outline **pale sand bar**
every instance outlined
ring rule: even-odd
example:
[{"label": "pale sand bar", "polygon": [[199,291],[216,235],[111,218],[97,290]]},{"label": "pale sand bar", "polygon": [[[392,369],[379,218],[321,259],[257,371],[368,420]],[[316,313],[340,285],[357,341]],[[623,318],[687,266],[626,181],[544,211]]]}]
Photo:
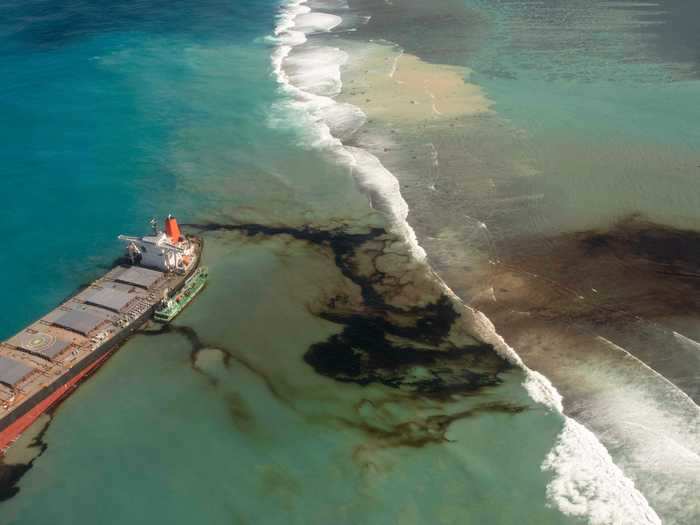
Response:
[{"label": "pale sand bar", "polygon": [[415,56],[403,52],[394,45],[379,43],[372,43],[360,53],[351,52],[349,61],[343,71],[343,92],[337,99],[360,107],[370,119],[379,119],[392,122],[435,120],[481,114],[489,111],[491,103],[478,86],[466,81],[471,73],[468,68],[428,63]]}]

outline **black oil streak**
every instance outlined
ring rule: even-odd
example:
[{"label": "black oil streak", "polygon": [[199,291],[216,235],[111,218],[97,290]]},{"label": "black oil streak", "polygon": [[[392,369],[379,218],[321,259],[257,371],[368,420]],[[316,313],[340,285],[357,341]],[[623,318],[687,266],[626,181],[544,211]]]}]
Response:
[{"label": "black oil streak", "polygon": [[[527,291],[520,292],[525,304],[517,304],[517,296],[511,303],[507,293],[498,295],[498,306],[505,309],[530,311],[545,319],[582,322],[598,327],[622,326],[637,322],[640,318],[653,320],[676,315],[686,315],[700,311],[700,232],[684,230],[653,223],[636,214],[623,219],[606,229],[577,232],[546,239],[526,239],[513,248],[513,255],[505,258],[499,269],[529,275],[536,273],[545,277],[542,281],[531,280]],[[493,305],[479,305],[492,313]],[[575,296],[586,296],[586,301],[576,301]],[[590,293],[591,288],[598,290],[595,294]]]},{"label": "black oil streak", "polygon": [[354,455],[356,460],[361,452],[368,449],[394,448],[399,447],[420,448],[433,444],[453,442],[445,437],[450,425],[456,421],[478,416],[483,413],[501,413],[511,415],[518,414],[528,409],[524,406],[505,403],[487,403],[468,410],[461,411],[453,414],[440,414],[421,419],[407,421],[387,428],[383,428],[365,423],[360,423],[339,417],[335,419],[339,424],[352,428],[358,428],[375,441],[361,445],[356,450]]},{"label": "black oil streak", "polygon": [[276,387],[273,381],[243,357],[228,349],[222,348],[219,346],[206,344],[192,327],[176,324],[164,324],[157,330],[146,330],[139,332],[142,335],[151,337],[160,335],[173,333],[184,336],[191,345],[190,358],[190,364],[193,370],[203,375],[213,386],[217,386],[218,380],[212,377],[196,365],[197,354],[201,351],[207,349],[220,351],[223,355],[223,363],[228,369],[231,365],[231,362],[234,361],[248,370],[262,381],[272,396],[286,405],[292,406],[289,402]]},{"label": "black oil streak", "polygon": [[[380,383],[391,388],[401,388],[426,397],[447,398],[453,395],[474,393],[483,388],[500,384],[499,374],[512,366],[497,355],[489,344],[479,344],[457,347],[449,339],[450,330],[460,316],[445,295],[431,305],[402,308],[388,303],[374,285],[391,284],[393,290],[404,285],[398,285],[399,279],[377,269],[376,259],[386,252],[387,232],[380,228],[374,228],[365,233],[347,233],[343,229],[321,230],[305,227],[299,228],[266,226],[255,224],[230,224],[208,223],[186,225],[200,231],[226,231],[237,232],[251,237],[283,235],[329,248],[334,255],[335,264],[344,276],[360,288],[363,301],[363,311],[338,312],[335,307],[342,297],[331,298],[325,311],[318,314],[321,318],[344,327],[341,333],[331,336],[328,340],[312,345],[303,359],[319,373],[333,378],[338,381],[365,385]],[[370,276],[361,275],[356,269],[353,259],[360,247],[371,241],[381,242],[383,249],[372,250],[374,271]],[[416,366],[428,368],[431,378],[416,380],[407,377]],[[398,324],[393,317],[400,317],[409,323]],[[395,342],[397,338],[407,341],[403,344]]]},{"label": "black oil streak", "polygon": [[[390,285],[395,290],[408,285],[400,283],[398,278],[379,271],[376,264],[377,258],[386,253],[387,235],[382,228],[372,228],[367,233],[353,234],[340,229],[320,230],[307,227],[298,228],[265,226],[256,224],[221,224],[212,223],[182,225],[202,231],[222,231],[239,232],[250,237],[284,235],[331,249],[337,267],[344,276],[360,287],[363,311],[337,312],[336,303],[344,301],[342,297],[331,298],[323,312],[316,314],[330,322],[343,326],[342,332],[310,347],[303,359],[318,373],[342,382],[350,382],[361,385],[380,383],[390,388],[406,390],[427,398],[449,398],[455,394],[466,395],[500,383],[499,374],[510,367],[489,345],[481,344],[458,347],[448,340],[451,328],[459,317],[446,296],[429,305],[404,308],[389,304],[375,286]],[[281,393],[272,380],[241,356],[229,350],[206,344],[193,327],[167,323],[158,329],[140,330],[140,334],[147,337],[169,334],[177,334],[186,338],[191,347],[190,362],[193,369],[204,375],[215,388],[218,381],[196,366],[197,353],[208,348],[222,351],[224,365],[230,367],[233,360],[261,379],[272,396],[296,411],[294,404]],[[391,431],[384,431],[367,425],[363,427],[365,431],[397,446],[422,446],[430,442],[445,441],[444,434],[451,421],[473,415],[488,408],[478,408],[461,414],[433,416],[422,422],[411,422],[398,425]],[[41,452],[27,465],[0,465],[0,502],[13,497],[20,489],[15,485],[47,448],[41,439],[48,427],[48,423],[30,446],[41,446]],[[374,272],[369,276],[360,275],[353,260],[359,248],[370,241],[379,241],[383,249],[371,250]],[[252,418],[249,411],[236,398],[230,408],[233,419],[250,425]],[[413,380],[406,376],[417,366],[427,369],[431,377],[427,379]],[[391,316],[401,318],[404,322],[400,324],[392,320]],[[402,345],[388,338],[405,340]],[[489,410],[501,410],[496,406]],[[476,371],[467,367],[483,369]]]},{"label": "black oil streak", "polygon": [[47,444],[42,440],[50,425],[51,421],[50,419],[28,446],[34,448],[39,448],[39,452],[28,464],[8,464],[0,463],[0,502],[9,500],[21,490],[17,485],[20,479],[32,468],[34,463],[47,449]]},{"label": "black oil streak", "polygon": [[602,232],[584,232],[577,234],[577,240],[586,250],[587,254],[596,255],[607,251],[614,254],[621,260],[633,256],[645,259],[658,267],[654,270],[664,274],[697,279],[700,278],[700,232],[672,228],[645,221],[640,215],[633,215],[618,222],[612,229]]}]

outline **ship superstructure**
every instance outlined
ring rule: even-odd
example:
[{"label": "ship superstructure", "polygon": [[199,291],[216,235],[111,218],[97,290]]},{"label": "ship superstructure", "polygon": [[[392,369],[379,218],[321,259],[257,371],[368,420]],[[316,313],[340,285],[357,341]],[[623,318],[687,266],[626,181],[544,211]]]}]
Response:
[{"label": "ship superstructure", "polygon": [[148,321],[163,299],[176,294],[198,266],[202,243],[198,238],[182,235],[174,217],[166,218],[164,231],[153,230],[152,235],[141,237],[118,236],[126,245],[126,255],[124,261],[40,319],[0,344],[0,450],[6,449],[35,419],[72,390],[80,381],[105,361],[131,333]]},{"label": "ship superstructure", "polygon": [[147,267],[166,272],[186,272],[191,262],[194,254],[195,246],[192,241],[181,234],[179,227],[175,218],[170,215],[166,218],[164,231],[158,231],[156,222],[152,219],[153,235],[138,237],[121,235],[117,238],[126,244],[127,256],[132,264]]}]

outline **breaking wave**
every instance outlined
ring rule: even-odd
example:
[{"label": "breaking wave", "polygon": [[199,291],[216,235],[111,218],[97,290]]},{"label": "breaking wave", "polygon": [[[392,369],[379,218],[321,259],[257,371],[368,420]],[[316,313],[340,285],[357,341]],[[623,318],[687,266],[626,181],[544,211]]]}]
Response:
[{"label": "breaking wave", "polygon": [[[288,98],[271,117],[272,126],[287,124],[289,110],[293,111],[307,146],[322,149],[340,163],[349,167],[358,186],[368,197],[370,205],[388,218],[390,229],[402,237],[417,261],[425,263],[426,255],[407,219],[409,208],[402,196],[397,178],[383,166],[377,157],[363,149],[344,145],[343,141],[365,124],[367,118],[360,108],[333,100],[342,90],[341,67],[348,61],[348,55],[339,48],[316,44],[308,40],[310,35],[332,31],[344,22],[340,16],[312,10],[309,6],[338,9],[348,7],[343,1],[291,0],[281,6],[274,35],[270,40],[275,46],[271,60],[276,79]],[[553,448],[542,463],[542,469],[552,473],[553,477],[547,488],[548,503],[565,514],[580,517],[595,525],[617,525],[624,524],[645,525],[660,524],[661,520],[634,485],[614,463],[607,450],[587,428],[563,414],[562,397],[547,378],[526,366],[518,355],[496,331],[491,321],[484,315],[465,304],[437,275],[433,274],[447,294],[462,306],[474,334],[494,347],[499,354],[525,371],[526,379],[523,385],[532,399],[561,414],[565,423]]]},{"label": "breaking wave", "polygon": [[[342,143],[342,138],[349,136],[360,128],[366,121],[366,116],[361,109],[351,104],[337,102],[332,98],[342,90],[341,67],[347,62],[348,54],[338,48],[308,43],[307,35],[319,31],[321,21],[325,21],[324,31],[330,31],[342,22],[341,17],[327,18],[322,16],[311,19],[318,22],[310,27],[309,16],[324,14],[310,11],[304,0],[292,0],[281,9],[274,37],[277,45],[272,55],[273,70],[279,83],[290,98],[283,109],[294,109],[301,118],[304,134],[309,145],[323,149],[334,156],[336,161],[349,167],[359,187],[368,197],[373,208],[385,214],[389,219],[391,231],[402,235],[415,259],[425,260],[425,253],[417,242],[415,233],[406,220],[408,213],[408,206],[400,192],[398,180],[387,170],[375,156],[363,149],[347,147]],[[296,19],[301,19],[301,26],[296,25]],[[279,123],[273,116],[273,125]]]}]

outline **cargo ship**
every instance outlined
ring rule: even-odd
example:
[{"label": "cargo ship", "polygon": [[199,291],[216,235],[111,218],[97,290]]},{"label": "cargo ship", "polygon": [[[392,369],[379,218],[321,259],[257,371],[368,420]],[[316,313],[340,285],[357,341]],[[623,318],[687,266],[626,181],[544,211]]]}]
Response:
[{"label": "cargo ship", "polygon": [[164,302],[177,295],[198,269],[203,243],[198,237],[183,235],[174,216],[167,216],[164,226],[160,231],[155,220],[151,220],[152,234],[139,237],[121,235],[117,238],[124,243],[125,254],[109,272],[78,292],[52,311],[0,344],[0,451],[4,452],[39,416],[72,392],[80,382],[101,366],[133,332],[144,325]]}]

